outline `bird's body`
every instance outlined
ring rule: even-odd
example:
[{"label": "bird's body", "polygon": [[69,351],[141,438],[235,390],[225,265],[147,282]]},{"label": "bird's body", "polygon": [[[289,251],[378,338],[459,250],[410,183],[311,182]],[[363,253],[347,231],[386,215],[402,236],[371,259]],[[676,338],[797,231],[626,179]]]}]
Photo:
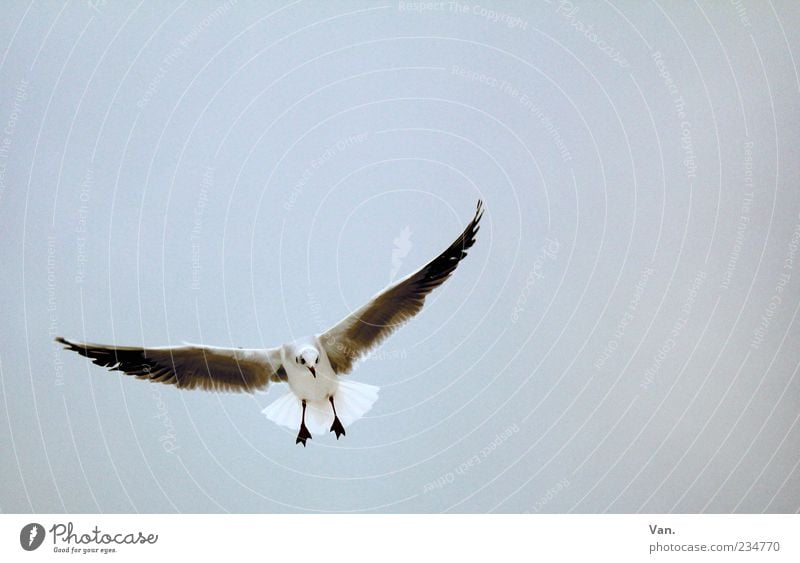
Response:
[{"label": "bird's body", "polygon": [[[324,350],[316,336],[310,336],[286,345],[281,348],[282,364],[285,368],[287,375],[287,383],[292,392],[300,399],[315,402],[325,402],[337,392],[339,380],[331,365]],[[300,355],[300,350],[311,348],[319,351],[318,362],[315,366],[315,373],[313,377],[309,377],[309,371],[303,364],[299,365],[291,359]]]},{"label": "bird's body", "polygon": [[69,349],[89,358],[96,364],[150,381],[175,385],[179,388],[221,391],[254,391],[267,388],[271,382],[287,383],[290,391],[262,411],[273,422],[299,431],[296,442],[305,445],[312,433],[335,432],[337,439],[345,433],[345,427],[362,417],[377,400],[378,387],[341,379],[353,369],[356,361],[420,311],[428,294],[448,278],[474,242],[482,212],[482,205],[479,200],[475,216],[461,235],[441,254],[417,271],[388,287],[324,333],[299,339],[275,348],[253,349],[225,348],[188,344],[182,346],[147,348],[73,342],[60,337],[55,339]]}]

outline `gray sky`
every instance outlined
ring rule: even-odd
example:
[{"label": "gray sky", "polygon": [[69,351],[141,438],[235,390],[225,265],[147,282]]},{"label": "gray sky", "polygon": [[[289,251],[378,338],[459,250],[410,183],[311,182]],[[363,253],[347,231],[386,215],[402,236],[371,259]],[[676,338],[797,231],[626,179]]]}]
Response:
[{"label": "gray sky", "polygon": [[[4,224],[0,348],[0,511],[9,512],[276,512],[280,511],[475,512],[794,512],[800,509],[799,347],[800,263],[798,56],[800,17],[792,2],[614,3],[545,2],[417,3],[108,3],[7,3],[0,24],[0,220]],[[181,391],[110,373],[54,346],[53,336],[132,345],[167,345],[185,341],[248,347],[270,346],[329,327],[390,282],[418,268],[450,244],[470,218],[479,197],[487,208],[477,243],[451,279],[432,295],[422,313],[358,366],[351,378],[382,387],[379,402],[339,440],[317,435],[305,450],[259,412],[286,389],[279,385],[255,396]]]}]

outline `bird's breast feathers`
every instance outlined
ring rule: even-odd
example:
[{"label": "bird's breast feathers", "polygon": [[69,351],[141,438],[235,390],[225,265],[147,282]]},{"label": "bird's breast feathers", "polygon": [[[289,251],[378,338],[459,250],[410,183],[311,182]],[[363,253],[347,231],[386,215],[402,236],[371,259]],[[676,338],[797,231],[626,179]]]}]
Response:
[{"label": "bird's breast feathers", "polygon": [[303,399],[314,402],[322,402],[327,401],[328,397],[334,395],[338,387],[338,380],[332,369],[320,365],[316,371],[316,376],[313,376],[309,370],[292,365],[286,367],[288,378],[288,384],[294,394]]},{"label": "bird's breast feathers", "polygon": [[[323,349],[319,352],[319,362],[316,366],[315,377],[308,368],[295,362],[293,354],[306,345],[315,345],[314,340],[310,338],[302,340],[302,344],[284,350],[284,358],[283,365],[287,375],[287,381],[292,392],[301,399],[314,402],[326,402],[330,396],[334,395],[338,387],[338,378],[331,365]],[[321,347],[314,346],[319,350]]]}]

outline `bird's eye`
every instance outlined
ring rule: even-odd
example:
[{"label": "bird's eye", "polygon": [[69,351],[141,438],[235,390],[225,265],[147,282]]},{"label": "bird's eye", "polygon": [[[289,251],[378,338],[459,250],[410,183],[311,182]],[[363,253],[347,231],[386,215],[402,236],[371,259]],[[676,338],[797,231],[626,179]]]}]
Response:
[{"label": "bird's eye", "polygon": [[305,364],[305,359],[303,358],[301,358],[301,363],[304,364]]}]

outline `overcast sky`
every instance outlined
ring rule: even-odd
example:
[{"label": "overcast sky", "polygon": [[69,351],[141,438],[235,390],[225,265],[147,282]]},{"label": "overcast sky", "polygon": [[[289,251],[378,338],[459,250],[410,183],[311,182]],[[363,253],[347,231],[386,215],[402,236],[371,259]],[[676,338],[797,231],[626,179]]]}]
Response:
[{"label": "overcast sky", "polygon": [[[0,509],[4,512],[794,512],[800,509],[800,392],[797,312],[800,305],[799,14],[793,2],[440,2],[423,5],[407,2],[92,2],[6,2],[0,24],[0,220],[3,224],[0,349]],[[487,209],[476,244],[450,280],[431,295],[423,311],[347,377],[381,387],[380,400],[338,443],[331,434],[295,446],[294,433],[270,423],[260,411],[287,390],[279,384],[257,395],[213,394],[152,384],[105,370],[54,345],[52,337],[145,346],[198,342],[223,346],[268,347],[328,328],[394,279],[407,275],[447,247],[468,222],[480,197]]]}]

